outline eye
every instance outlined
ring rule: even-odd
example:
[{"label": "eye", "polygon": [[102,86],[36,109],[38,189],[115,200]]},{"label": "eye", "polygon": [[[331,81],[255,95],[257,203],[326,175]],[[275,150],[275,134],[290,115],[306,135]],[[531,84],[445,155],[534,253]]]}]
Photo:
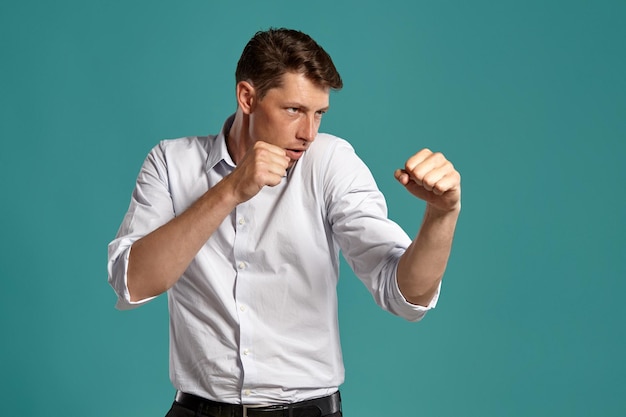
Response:
[{"label": "eye", "polygon": [[295,107],[289,107],[286,109],[289,114],[293,114],[294,115],[298,113],[299,109]]},{"label": "eye", "polygon": [[316,112],[316,117],[319,119],[323,118],[322,117],[326,112],[325,110],[321,110]]}]

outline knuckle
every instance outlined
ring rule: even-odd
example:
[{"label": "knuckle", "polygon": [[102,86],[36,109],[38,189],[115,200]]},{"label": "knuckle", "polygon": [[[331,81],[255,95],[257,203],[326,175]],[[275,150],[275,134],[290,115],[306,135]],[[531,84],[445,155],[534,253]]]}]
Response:
[{"label": "knuckle", "polygon": [[448,162],[442,152],[434,152],[430,157],[434,163],[440,166],[446,166],[444,165]]}]

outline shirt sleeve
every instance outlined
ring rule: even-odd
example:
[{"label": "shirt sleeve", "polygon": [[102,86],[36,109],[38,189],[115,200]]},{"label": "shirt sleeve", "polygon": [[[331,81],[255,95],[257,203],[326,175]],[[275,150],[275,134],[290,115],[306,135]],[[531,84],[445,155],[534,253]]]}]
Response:
[{"label": "shirt sleeve", "polygon": [[132,244],[139,239],[174,218],[174,213],[168,178],[168,173],[163,142],[151,150],[151,151],[145,160],[138,176],[129,207],[115,239],[108,245],[108,280],[118,297],[116,308],[123,310],[138,307],[156,297],[152,297],[137,301],[131,301],[128,289],[127,280],[128,261]]},{"label": "shirt sleeve", "polygon": [[339,139],[328,153],[328,164],[325,170],[324,195],[328,217],[333,233],[345,259],[358,277],[367,287],[377,304],[387,311],[411,321],[420,321],[428,310],[435,307],[439,294],[439,289],[428,306],[420,306],[408,302],[399,290],[396,277],[397,266],[400,258],[411,243],[409,236],[394,222],[388,219],[386,201],[378,188],[370,171],[347,142]]}]

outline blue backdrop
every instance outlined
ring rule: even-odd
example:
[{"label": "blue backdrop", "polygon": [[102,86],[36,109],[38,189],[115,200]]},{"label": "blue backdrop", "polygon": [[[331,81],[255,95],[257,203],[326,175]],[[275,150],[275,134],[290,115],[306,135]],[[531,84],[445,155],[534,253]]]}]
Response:
[{"label": "blue backdrop", "polygon": [[347,375],[343,391],[346,416],[626,416],[626,315],[624,307],[626,210],[624,154],[626,134],[626,3],[622,1],[323,1],[310,3],[246,1],[235,3],[204,1],[5,1],[0,2],[0,158],[1,212],[0,395],[3,416],[163,416],[174,395],[168,379],[167,307],[164,296],[133,312],[114,311],[115,296],[106,283],[106,249],[124,215],[139,167],[149,149],[161,139],[217,132],[226,116],[234,110],[234,67],[242,48],[255,31],[273,26],[295,27],[311,34],[332,55],[346,85],[331,97],[332,108],[321,129],[349,139],[369,166],[388,199],[390,215],[412,235],[417,231],[424,208],[395,182],[392,171],[423,146],[446,153],[463,175],[463,210],[439,305],[420,324],[410,324],[381,311],[345,264],[340,282],[340,317]]}]

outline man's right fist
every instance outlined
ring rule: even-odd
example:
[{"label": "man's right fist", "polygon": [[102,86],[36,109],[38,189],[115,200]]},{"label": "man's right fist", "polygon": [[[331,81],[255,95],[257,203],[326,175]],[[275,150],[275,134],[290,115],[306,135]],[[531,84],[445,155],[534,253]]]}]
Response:
[{"label": "man's right fist", "polygon": [[233,172],[224,179],[232,184],[235,195],[238,203],[242,203],[248,200],[254,196],[265,186],[275,186],[279,184],[286,173],[290,159],[287,156],[285,150],[277,146],[261,141],[257,141],[246,153],[241,161]]}]

